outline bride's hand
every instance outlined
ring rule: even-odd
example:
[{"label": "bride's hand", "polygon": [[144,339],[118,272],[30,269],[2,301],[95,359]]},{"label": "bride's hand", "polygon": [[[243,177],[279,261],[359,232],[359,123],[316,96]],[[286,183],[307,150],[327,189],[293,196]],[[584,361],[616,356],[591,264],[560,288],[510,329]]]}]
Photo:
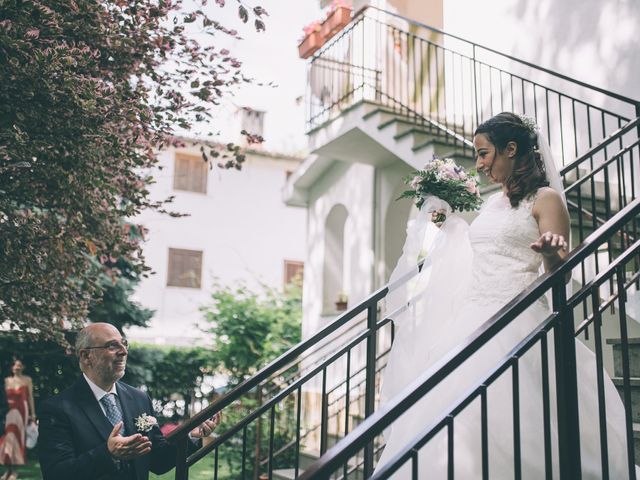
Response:
[{"label": "bride's hand", "polygon": [[434,224],[436,227],[440,228],[446,219],[446,211],[444,210],[436,210],[438,211],[433,211],[431,216],[431,220]]},{"label": "bride's hand", "polygon": [[553,233],[548,231],[540,236],[538,240],[530,245],[530,248],[544,256],[551,256],[561,251],[565,251],[568,249],[568,245],[563,235]]}]

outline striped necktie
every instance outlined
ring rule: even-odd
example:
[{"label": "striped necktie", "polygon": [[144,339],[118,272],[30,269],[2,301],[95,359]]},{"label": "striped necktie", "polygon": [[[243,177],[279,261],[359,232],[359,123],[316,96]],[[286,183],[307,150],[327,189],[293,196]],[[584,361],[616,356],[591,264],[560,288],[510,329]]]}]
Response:
[{"label": "striped necktie", "polygon": [[123,420],[122,412],[117,404],[116,396],[112,392],[103,396],[100,400],[100,402],[104,408],[106,417],[112,425],[114,425]]}]

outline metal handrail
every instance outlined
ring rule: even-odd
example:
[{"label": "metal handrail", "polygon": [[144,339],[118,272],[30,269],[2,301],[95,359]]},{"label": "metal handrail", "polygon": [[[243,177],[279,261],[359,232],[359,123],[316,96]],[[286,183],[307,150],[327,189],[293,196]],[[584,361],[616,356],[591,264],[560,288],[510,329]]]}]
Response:
[{"label": "metal handrail", "polygon": [[624,147],[619,151],[614,154],[609,158],[596,167],[595,167],[586,175],[578,179],[564,190],[567,193],[591,179],[598,173],[606,168],[620,157],[627,153],[632,149],[640,144],[640,138],[630,145]]},{"label": "metal handrail", "polygon": [[[322,423],[320,423],[308,429],[304,434],[299,437],[301,441],[322,427]],[[293,440],[272,454],[274,459],[280,454],[287,450],[297,443]],[[334,399],[326,406],[330,407],[347,397],[346,391]],[[328,396],[339,388],[343,386],[347,383],[345,379],[325,393]],[[366,377],[350,387],[355,389],[365,385],[366,381]],[[344,408],[336,411],[328,418],[327,423],[345,410]],[[351,375],[352,378],[366,371],[366,367],[362,367]],[[349,403],[355,403],[365,397],[365,393],[361,393]],[[389,354],[390,349],[387,349],[386,351],[377,357],[376,362],[385,356]],[[376,374],[380,373],[386,366],[386,363],[376,368]],[[268,463],[268,457],[266,457],[260,461],[260,465],[262,466]]]},{"label": "metal handrail", "polygon": [[377,290],[351,310],[347,311],[317,333],[313,337],[301,342],[264,367],[254,375],[237,386],[185,422],[179,427],[171,432],[167,437],[171,441],[175,441],[180,437],[185,438],[191,430],[232,403],[239,398],[252,390],[271,375],[287,365],[293,360],[331,334],[335,332],[349,321],[363,312],[400,286],[418,273],[424,263],[423,259],[418,265],[418,269],[413,269],[402,276],[395,281],[384,286]]},{"label": "metal handrail", "polygon": [[[413,452],[422,447],[436,434],[447,425],[450,417],[459,413],[480,395],[508,369],[518,357],[521,357],[534,346],[536,342],[543,338],[559,320],[558,314],[554,312],[503,357],[501,361],[482,379],[473,386],[455,402],[452,408],[433,421],[409,442],[401,451],[397,453],[376,473],[376,477],[384,477],[388,473],[392,473],[394,469],[401,465],[410,458]],[[599,273],[583,290],[587,292],[607,281],[611,274],[619,269],[637,255],[640,250],[640,240],[631,245],[626,252],[609,265],[606,270]],[[616,292],[607,303],[612,302],[620,297],[621,292]],[[575,336],[579,335],[583,327],[576,329]],[[570,303],[579,303],[582,299],[575,299]],[[580,292],[573,297],[582,296],[584,292]],[[601,310],[606,309],[607,305],[602,305]]]},{"label": "metal handrail", "polygon": [[[305,357],[301,357],[294,363],[286,365],[286,368],[280,372],[276,372],[275,377],[290,369],[299,366],[310,357],[317,355],[320,357],[306,366],[308,369],[312,368],[324,360],[325,356],[320,355],[323,349],[331,346],[331,340],[329,337],[326,342],[317,346],[317,348],[309,353],[309,355]],[[280,384],[273,385],[270,389],[263,391],[263,395],[269,396],[275,392],[280,388],[287,385],[304,373],[299,370],[284,378]],[[366,323],[366,318],[361,318],[359,323],[356,321],[343,332],[341,333],[341,337],[344,338],[354,330],[363,327],[362,323]]]},{"label": "metal handrail", "polygon": [[636,199],[619,212],[604,225],[587,237],[578,247],[568,254],[564,261],[547,273],[541,276],[526,289],[503,307],[442,359],[420,376],[400,393],[366,419],[340,442],[326,452],[323,456],[301,475],[300,479],[326,478],[341,466],[352,455],[361,449],[444,379],[451,372],[469,358],[514,319],[540,298],[560,279],[564,285],[564,278],[589,255],[625,224],[640,214],[640,199]]},{"label": "metal handrail", "polygon": [[598,144],[577,158],[577,159],[560,169],[559,174],[562,176],[577,168],[583,163],[588,160],[596,154],[601,151],[614,142],[619,140],[621,136],[640,126],[640,117],[631,120],[625,125],[612,133]]},{"label": "metal handrail", "polygon": [[[472,146],[466,141],[485,114],[493,114],[494,105],[502,109],[511,101],[511,110],[535,116],[541,126],[545,125],[548,138],[564,163],[575,159],[585,149],[591,149],[594,142],[600,141],[614,124],[619,126],[640,115],[640,101],[606,90],[512,56],[392,12],[372,6],[365,6],[355,14],[341,33],[330,40],[313,56],[309,64],[310,79],[308,123],[310,134],[335,119],[341,111],[364,99],[389,107],[400,117],[411,118],[435,128],[434,135],[447,139],[467,150]],[[364,39],[367,22],[374,22],[370,30],[382,38],[371,47],[363,45],[358,51],[373,48],[378,55],[372,56],[358,53],[349,61],[352,71],[327,75],[318,64],[335,59],[341,61],[353,42],[360,42],[360,28]],[[544,82],[536,82],[499,66],[500,60],[496,55],[553,77]],[[553,88],[550,80],[560,79],[607,98],[590,101],[586,95],[576,96],[565,87]],[[445,42],[414,31],[412,27],[419,27],[465,44],[458,47],[445,46]],[[390,35],[397,40],[399,58],[380,47]],[[616,100],[617,108],[603,108],[608,100]],[[366,77],[365,71],[376,71],[376,80]],[[477,55],[485,51],[491,54],[492,61]],[[404,21],[403,25],[394,24],[393,18]],[[462,133],[454,127],[461,124]]]}]

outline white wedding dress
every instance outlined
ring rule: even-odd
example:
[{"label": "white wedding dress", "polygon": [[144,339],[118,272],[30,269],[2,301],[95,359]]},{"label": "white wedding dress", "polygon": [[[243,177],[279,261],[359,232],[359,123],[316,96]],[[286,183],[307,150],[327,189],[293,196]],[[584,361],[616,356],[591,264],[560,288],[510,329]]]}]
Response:
[{"label": "white wedding dress", "polygon": [[[383,377],[381,403],[396,395],[472,333],[499,309],[537,278],[543,258],[528,246],[540,236],[537,223],[530,213],[536,196],[522,201],[517,208],[512,208],[504,194],[500,192],[490,197],[470,226],[456,215],[450,216],[443,225],[427,257],[430,262],[407,288],[388,300],[392,308],[413,297],[412,306],[399,317],[395,317],[396,336]],[[450,411],[453,405],[489,374],[506,354],[538,326],[549,314],[548,301],[544,297],[526,311],[397,420],[385,433],[386,446],[378,463],[378,470],[434,421]],[[543,423],[541,350],[539,342],[518,361],[522,479],[545,479]],[[513,390],[511,373],[507,372],[488,389],[489,479],[514,479],[513,426]],[[579,409],[581,457],[584,480],[602,479],[601,471],[595,356],[583,343],[576,341],[580,405]],[[480,402],[478,398],[456,418],[454,424],[454,479],[482,479]],[[624,410],[622,402],[612,382],[607,375],[605,384],[610,479],[628,479]],[[447,439],[445,429],[420,450],[418,456],[418,479],[447,479]],[[559,478],[558,465],[553,337],[550,333],[548,341],[553,478]],[[408,239],[403,258],[417,258],[408,249],[416,250],[424,235],[427,213],[423,210],[408,228],[408,235],[417,235],[419,241]],[[390,478],[411,479],[410,461]]]}]

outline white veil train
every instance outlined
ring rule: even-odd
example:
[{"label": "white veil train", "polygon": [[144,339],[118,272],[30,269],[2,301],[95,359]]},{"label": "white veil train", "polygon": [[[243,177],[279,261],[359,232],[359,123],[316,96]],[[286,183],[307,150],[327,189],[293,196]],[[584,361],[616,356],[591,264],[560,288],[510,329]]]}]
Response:
[{"label": "white veil train", "polygon": [[[387,297],[387,315],[394,321],[396,335],[382,381],[381,404],[408,391],[417,378],[458,346],[514,295],[535,278],[538,262],[527,245],[539,233],[530,218],[531,199],[525,209],[511,209],[509,203],[496,196],[481,207],[481,218],[473,226],[474,248],[483,255],[474,260],[468,223],[455,213],[449,215],[429,245],[423,269],[408,282],[398,285]],[[388,464],[435,420],[448,414],[453,404],[469,394],[467,390],[495,368],[508,352],[534,330],[550,314],[545,301],[534,303],[434,388],[400,416],[384,433],[386,444],[376,469]],[[521,459],[524,478],[542,478],[544,474],[544,435],[542,421],[542,365],[534,352],[529,351],[518,357],[518,380],[528,393],[519,397]],[[583,478],[593,480],[601,479],[600,423],[592,419],[598,418],[599,392],[595,389],[597,366],[594,353],[580,342],[576,342],[576,366],[581,434],[579,439]],[[513,427],[510,413],[513,377],[507,376],[495,380],[485,394],[489,406],[486,415],[491,478],[513,478]],[[628,462],[624,406],[613,382],[605,376],[605,396],[607,404],[606,430],[611,478],[627,478]],[[456,474],[462,478],[477,478],[481,471],[479,410],[474,407],[457,413],[454,440],[457,452],[454,458]],[[418,266],[419,255],[429,236],[431,212],[445,205],[431,198],[407,225],[407,236],[402,255],[390,278],[391,284]],[[449,433],[441,431],[420,448],[420,478],[445,478],[447,470]],[[538,144],[550,186],[561,194],[566,207],[561,179],[545,138],[539,134]],[[555,368],[549,367],[548,393],[551,404],[549,426],[552,432],[557,432],[557,413],[553,406],[555,397]],[[392,477],[404,479],[411,477],[410,464],[406,462]],[[509,236],[496,228],[501,219],[515,222]],[[552,331],[547,348],[549,366],[555,365]],[[508,273],[519,272],[520,267],[531,267],[521,283]],[[552,454],[554,478],[559,474],[558,455]],[[557,435],[551,434],[551,451],[558,452]],[[482,286],[472,285],[472,272],[476,282],[486,280]],[[511,247],[510,255],[504,255],[501,249]],[[493,245],[499,239],[505,238],[505,244]],[[504,268],[508,276],[502,277],[500,268]]]},{"label": "white veil train", "polygon": [[[386,311],[388,315],[406,306],[405,310],[393,316],[395,335],[393,347],[395,353],[390,356],[383,378],[380,402],[384,404],[408,386],[415,378],[415,371],[421,371],[420,363],[429,364],[430,359],[426,356],[418,339],[439,336],[445,326],[441,319],[451,316],[460,306],[460,300],[469,287],[473,254],[469,239],[467,222],[451,210],[448,203],[436,197],[427,198],[415,218],[409,220],[406,229],[406,238],[401,255],[389,279],[390,284],[412,271],[417,271],[420,254],[427,253],[422,270],[410,280],[389,293],[386,300]],[[537,129],[538,145],[550,187],[559,192],[566,207],[563,185],[548,142],[542,133]],[[446,219],[434,237],[432,230],[436,228],[431,222],[431,211],[446,210]]]}]

